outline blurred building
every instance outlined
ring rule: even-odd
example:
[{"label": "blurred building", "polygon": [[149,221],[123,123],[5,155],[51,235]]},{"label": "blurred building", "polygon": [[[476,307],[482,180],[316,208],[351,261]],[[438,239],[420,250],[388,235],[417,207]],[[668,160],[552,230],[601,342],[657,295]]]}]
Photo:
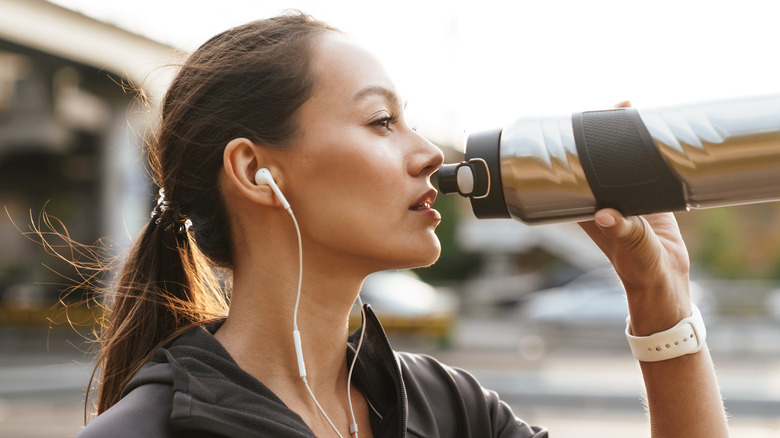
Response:
[{"label": "blurred building", "polygon": [[[42,247],[31,243],[19,230],[28,231],[31,220],[36,223],[42,210],[60,219],[74,240],[90,245],[103,236],[123,245],[137,232],[148,218],[151,196],[140,146],[143,138],[153,121],[154,105],[165,85],[168,72],[162,70],[152,75],[154,69],[170,63],[176,52],[170,47],[41,0],[0,0],[0,206],[5,209],[0,216],[0,305],[24,307],[56,298],[59,287],[50,283],[68,283],[42,265],[56,269],[56,262],[46,255]],[[138,101],[133,89],[141,87],[149,94],[151,107]]]}]

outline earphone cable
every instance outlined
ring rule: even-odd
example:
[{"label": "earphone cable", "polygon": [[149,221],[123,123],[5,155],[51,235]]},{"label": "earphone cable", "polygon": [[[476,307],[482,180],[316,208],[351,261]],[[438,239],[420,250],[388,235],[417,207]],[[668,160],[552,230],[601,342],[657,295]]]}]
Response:
[{"label": "earphone cable", "polygon": [[[290,207],[286,208],[293,221],[296,231],[298,246],[298,256],[299,270],[297,291],[293,319],[293,334],[295,342],[296,355],[298,360],[299,372],[301,379],[315,404],[339,438],[343,438],[338,429],[333,423],[315,396],[307,381],[302,349],[300,339],[300,335],[297,325],[297,315],[301,296],[303,267],[302,246],[302,239],[299,226],[296,218]],[[357,438],[357,429],[349,391],[348,396],[352,421],[350,428],[350,434],[354,433]],[[351,366],[348,378],[348,389],[351,376]],[[357,357],[357,351],[352,363],[352,367]],[[358,350],[362,341],[362,333],[361,335]]]},{"label": "earphone cable", "polygon": [[351,380],[353,372],[363,340],[365,332],[365,310],[359,293],[358,295],[358,302],[361,312],[361,332],[354,356],[350,366],[347,381],[347,391],[349,406],[352,422],[350,426],[350,434],[354,435],[354,438],[358,438],[358,428],[354,413],[351,396]]},{"label": "earphone cable", "polygon": [[296,218],[291,208],[287,208],[287,212],[290,214],[296,230],[298,247],[298,262],[299,268],[297,290],[293,319],[294,331],[298,332],[297,323],[297,317],[301,294],[303,269],[302,246],[302,239],[299,226]]},{"label": "earphone cable", "polygon": [[311,397],[322,414],[328,422],[338,436],[339,438],[343,438],[343,437],[338,430],[326,413],[318,401],[310,387],[307,381],[306,376],[301,376],[302,380]]}]

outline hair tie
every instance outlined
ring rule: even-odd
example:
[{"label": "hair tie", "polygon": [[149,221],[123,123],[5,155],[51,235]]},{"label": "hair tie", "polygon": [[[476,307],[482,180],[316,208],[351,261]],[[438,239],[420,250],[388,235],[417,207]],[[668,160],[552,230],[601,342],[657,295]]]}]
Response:
[{"label": "hair tie", "polygon": [[165,198],[164,188],[160,188],[156,206],[151,213],[151,218],[157,226],[162,226],[165,231],[173,230],[177,235],[185,234],[192,226],[191,220],[181,213],[176,205]]}]

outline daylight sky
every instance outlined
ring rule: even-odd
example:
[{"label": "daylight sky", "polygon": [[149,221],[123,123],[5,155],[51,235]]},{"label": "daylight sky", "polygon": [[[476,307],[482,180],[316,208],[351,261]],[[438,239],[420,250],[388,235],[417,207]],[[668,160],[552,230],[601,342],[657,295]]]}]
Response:
[{"label": "daylight sky", "polygon": [[408,116],[419,130],[440,143],[459,143],[465,132],[502,126],[518,117],[557,114],[609,107],[622,100],[631,100],[638,107],[659,106],[732,97],[780,93],[780,2],[769,0],[676,0],[635,1],[627,0],[551,0],[545,1],[479,0],[397,0],[386,2],[359,0],[288,1],[271,0],[135,0],[131,2],[98,0],[51,0],[56,3],[129,30],[189,51],[219,31],[251,20],[275,15],[288,8],[302,9],[356,37],[383,59],[403,96],[409,101]]}]

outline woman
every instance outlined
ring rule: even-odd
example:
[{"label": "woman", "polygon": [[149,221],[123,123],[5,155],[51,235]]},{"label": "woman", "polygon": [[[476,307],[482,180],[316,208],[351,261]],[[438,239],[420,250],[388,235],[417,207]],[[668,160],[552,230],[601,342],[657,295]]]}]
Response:
[{"label": "woman", "polygon": [[[442,162],[442,153],[405,124],[403,103],[383,67],[374,57],[343,34],[302,14],[292,14],[252,23],[224,32],[204,44],[187,60],[164,99],[160,129],[149,155],[161,196],[150,221],[137,240],[120,276],[109,322],[102,335],[101,378],[97,404],[99,415],[79,436],[342,436],[543,437],[547,431],[524,424],[491,392],[482,389],[469,375],[422,356],[392,352],[373,313],[367,308],[363,336],[348,337],[347,318],[365,277],[375,271],[431,265],[441,249],[434,231],[441,218],[431,207],[436,195],[428,179]],[[671,214],[627,219],[606,209],[583,227],[610,258],[627,289],[633,335],[643,336],[662,331],[691,315],[687,254]],[[708,354],[705,350],[672,359],[642,364],[654,436],[718,437],[727,435],[724,412]],[[233,275],[229,310],[211,267]]]}]

